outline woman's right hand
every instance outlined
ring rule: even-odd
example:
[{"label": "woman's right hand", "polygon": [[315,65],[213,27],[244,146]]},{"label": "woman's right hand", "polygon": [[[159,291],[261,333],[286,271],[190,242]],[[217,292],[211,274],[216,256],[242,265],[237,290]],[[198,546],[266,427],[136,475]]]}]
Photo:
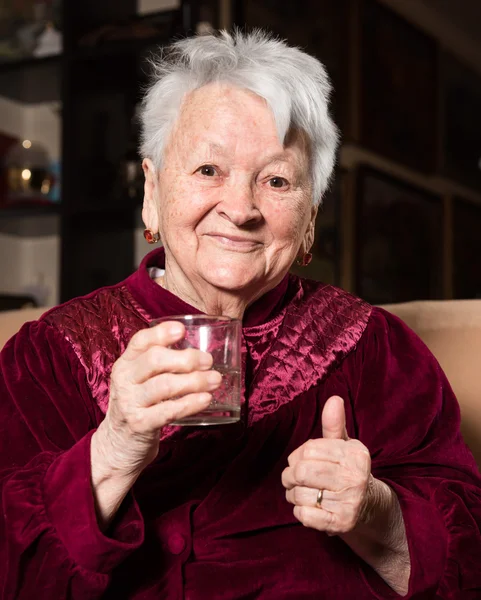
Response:
[{"label": "woman's right hand", "polygon": [[211,392],[221,384],[221,374],[211,370],[213,356],[195,349],[175,350],[167,347],[183,338],[185,332],[183,324],[173,321],[167,321],[150,328],[141,330],[133,336],[124,353],[114,364],[111,376],[109,406],[104,420],[92,437],[91,449],[92,481],[100,524],[105,526],[115,513],[122,500],[140,473],[157,456],[161,428],[175,420],[205,410],[211,401]]}]

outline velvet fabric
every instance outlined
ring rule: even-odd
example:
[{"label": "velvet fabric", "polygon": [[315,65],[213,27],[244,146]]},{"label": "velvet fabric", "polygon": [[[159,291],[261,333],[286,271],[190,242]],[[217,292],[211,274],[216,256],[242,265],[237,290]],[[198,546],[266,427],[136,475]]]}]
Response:
[{"label": "velvet fabric", "polygon": [[162,266],[163,252],[154,250],[127,281],[56,308],[37,322],[26,324],[0,354],[0,599],[191,599],[386,599],[399,597],[339,539],[305,527],[295,520],[280,479],[290,453],[310,438],[321,437],[321,413],[325,402],[333,393],[345,399],[348,434],[361,440],[371,450],[373,475],[388,483],[398,494],[406,526],[412,567],[408,599],[481,599],[481,481],[473,459],[459,433],[459,407],[439,365],[421,341],[395,317],[340,290],[289,276],[248,310],[243,323],[244,396],[241,423],[209,428],[164,428],[158,458],[146,468],[123,503],[106,535],[97,526],[90,480],[90,438],[107,410],[111,367],[136,331],[158,316],[199,312],[157,285],[149,278],[148,267]]}]

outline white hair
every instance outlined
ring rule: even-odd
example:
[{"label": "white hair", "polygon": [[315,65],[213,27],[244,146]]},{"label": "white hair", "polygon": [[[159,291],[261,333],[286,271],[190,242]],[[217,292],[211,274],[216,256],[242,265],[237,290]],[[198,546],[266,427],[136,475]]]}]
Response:
[{"label": "white hair", "polygon": [[319,60],[264,31],[257,29],[248,34],[237,30],[230,34],[224,31],[217,35],[213,34],[191,37],[178,41],[166,49],[159,57],[152,59],[153,80],[144,97],[140,114],[142,130],[141,135],[141,155],[152,160],[156,168],[161,167],[164,148],[173,125],[178,116],[183,99],[187,93],[213,82],[223,82],[249,90],[266,100],[274,116],[279,138],[284,144],[290,129],[302,130],[309,138],[313,201],[317,206],[329,185],[334,166],[339,133],[329,113],[329,100],[331,85],[325,69]]}]

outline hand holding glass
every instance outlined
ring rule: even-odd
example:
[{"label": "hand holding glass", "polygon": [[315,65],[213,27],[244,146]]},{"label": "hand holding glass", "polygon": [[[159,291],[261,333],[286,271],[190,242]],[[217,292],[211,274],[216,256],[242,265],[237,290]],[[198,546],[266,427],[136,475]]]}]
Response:
[{"label": "hand holding glass", "polygon": [[240,418],[241,337],[241,324],[239,320],[223,316],[195,315],[167,316],[150,322],[151,327],[162,322],[173,321],[181,322],[185,328],[185,337],[169,347],[173,349],[180,350],[191,348],[195,348],[211,354],[213,358],[213,368],[222,374],[222,382],[219,388],[212,393],[212,401],[206,409],[198,413],[181,419],[172,423],[172,425],[204,425],[225,424],[237,422]]}]

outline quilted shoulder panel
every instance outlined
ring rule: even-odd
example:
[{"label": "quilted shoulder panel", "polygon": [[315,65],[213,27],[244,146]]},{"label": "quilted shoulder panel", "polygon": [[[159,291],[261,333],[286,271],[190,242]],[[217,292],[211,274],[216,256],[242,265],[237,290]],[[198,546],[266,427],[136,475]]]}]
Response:
[{"label": "quilted shoulder panel", "polygon": [[253,367],[254,375],[248,395],[250,424],[275,411],[282,405],[292,400],[312,387],[317,385],[355,348],[367,325],[372,307],[360,299],[340,289],[307,280],[298,279],[299,291],[293,300],[287,305],[281,322],[269,330],[262,330],[255,328],[251,331],[245,328],[244,333],[251,355],[255,361],[257,348],[262,348],[262,356],[258,355],[257,364]]},{"label": "quilted shoulder panel", "polygon": [[46,322],[57,328],[71,345],[84,368],[93,397],[101,409],[105,414],[108,404],[110,375],[114,363],[123,352],[134,333],[147,325],[148,317],[135,302],[126,288],[120,285],[119,287],[104,288],[85,297],[75,299],[47,313],[44,318]]}]

